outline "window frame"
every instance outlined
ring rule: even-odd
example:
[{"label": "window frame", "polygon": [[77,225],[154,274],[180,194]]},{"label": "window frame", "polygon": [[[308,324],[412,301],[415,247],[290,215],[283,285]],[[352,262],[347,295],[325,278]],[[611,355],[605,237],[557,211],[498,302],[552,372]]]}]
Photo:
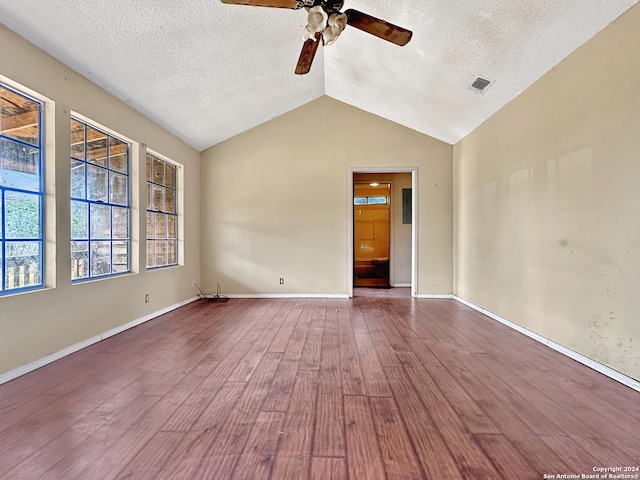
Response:
[{"label": "window frame", "polygon": [[[37,147],[19,139],[4,135],[0,132],[0,142],[7,141],[38,150],[38,192],[0,185],[0,297],[25,292],[44,289],[46,284],[46,241],[45,207],[46,199],[45,166],[45,120],[44,115],[46,107],[46,101],[28,93],[22,88],[0,78],[0,87],[37,104],[38,108],[38,142]],[[13,192],[31,195],[37,195],[39,199],[38,222],[39,236],[35,238],[6,238],[6,205],[4,200],[6,192]],[[39,244],[39,253],[38,266],[40,277],[39,283],[17,288],[7,288],[7,267],[6,244],[13,242],[31,242]]]},{"label": "window frame", "polygon": [[[176,267],[181,265],[180,251],[180,236],[181,232],[180,225],[180,170],[182,165],[148,148],[145,155],[145,186],[146,204],[145,215],[147,218],[145,230],[145,243],[146,249],[145,262],[146,270],[151,271],[169,268]],[[167,263],[160,265],[149,265],[149,242],[154,242],[154,249],[155,244],[158,240],[173,241],[175,250],[175,258],[173,263]],[[149,235],[149,225],[148,214],[163,214],[165,218],[173,216],[175,236],[174,238],[153,236]],[[155,186],[173,191],[174,202],[174,212],[169,212],[165,210],[153,209],[153,186]],[[175,188],[166,187],[166,180],[162,183],[153,182],[153,158],[159,161],[164,165],[168,165],[174,168],[174,182]],[[168,259],[168,247],[165,254]],[[155,250],[153,256],[155,264]],[[148,161],[150,161],[150,165],[146,166]],[[168,233],[168,226],[166,230]]]},{"label": "window frame", "polygon": [[[73,149],[70,150],[70,167],[69,174],[72,175],[74,161],[81,162],[84,168],[84,198],[80,198],[73,195],[73,181],[70,185],[70,210],[73,215],[73,202],[80,202],[87,205],[86,238],[76,238],[73,234],[73,217],[71,221],[70,229],[71,269],[71,283],[73,284],[110,278],[134,273],[134,265],[132,219],[133,214],[132,199],[133,154],[134,150],[133,142],[125,137],[102,126],[97,123],[78,114],[72,113],[69,120],[70,124],[76,122],[83,125],[83,158],[74,157]],[[89,128],[105,135],[106,165],[102,166],[87,159],[87,132]],[[109,237],[92,238],[91,205],[104,206],[109,208]],[[88,166],[96,167],[106,172],[106,201],[90,199],[89,191]],[[109,242],[109,260],[110,272],[96,275],[92,273],[92,244],[98,242]],[[79,278],[74,278],[73,257],[72,247],[74,242],[85,242],[87,246],[87,276]],[[125,176],[126,182],[126,204],[113,203],[111,195],[111,173]],[[125,145],[126,167],[124,171],[115,169],[110,166],[111,154],[111,140],[115,140]],[[127,209],[126,237],[114,237],[114,225],[113,214],[114,208]],[[127,242],[126,265],[126,270],[114,272],[114,258],[117,254],[113,252],[115,242]]]}]

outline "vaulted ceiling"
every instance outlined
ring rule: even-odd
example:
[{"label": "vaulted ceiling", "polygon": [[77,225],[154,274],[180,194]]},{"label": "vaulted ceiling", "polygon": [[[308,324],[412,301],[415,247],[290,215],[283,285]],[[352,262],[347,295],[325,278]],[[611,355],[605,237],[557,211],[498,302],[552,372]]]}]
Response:
[{"label": "vaulted ceiling", "polygon": [[[306,11],[221,4],[218,0],[161,1],[157,0],[0,0],[0,19],[2,23],[199,150],[205,149],[326,94],[328,96],[452,144],[458,141],[639,0],[459,0],[454,2],[439,0],[345,0],[345,8],[356,9],[414,31],[410,44],[401,48],[349,26],[333,45],[320,48],[309,75],[294,75],[307,19]],[[478,75],[496,81],[483,95],[475,93],[468,88]],[[315,119],[310,119],[300,130],[312,130]]]}]

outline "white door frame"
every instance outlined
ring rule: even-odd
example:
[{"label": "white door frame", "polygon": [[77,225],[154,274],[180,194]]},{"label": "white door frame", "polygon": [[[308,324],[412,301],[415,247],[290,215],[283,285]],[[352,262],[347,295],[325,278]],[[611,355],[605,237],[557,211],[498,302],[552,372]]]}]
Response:
[{"label": "white door frame", "polygon": [[354,253],[354,234],[353,229],[354,221],[353,196],[354,174],[361,173],[393,174],[398,173],[412,173],[412,242],[411,251],[412,255],[411,264],[411,296],[415,297],[418,291],[417,278],[417,256],[418,234],[418,167],[392,168],[377,167],[373,168],[365,168],[351,167],[349,170],[349,200],[348,253],[348,293],[349,297],[353,297]]}]

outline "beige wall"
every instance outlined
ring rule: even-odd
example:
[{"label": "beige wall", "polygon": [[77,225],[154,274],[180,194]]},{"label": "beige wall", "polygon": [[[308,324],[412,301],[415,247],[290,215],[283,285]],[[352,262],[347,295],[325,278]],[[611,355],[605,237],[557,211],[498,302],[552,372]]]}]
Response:
[{"label": "beige wall", "polygon": [[411,224],[402,224],[402,189],[407,188],[412,189],[412,178],[411,173],[377,174],[354,174],[354,180],[370,182],[376,181],[382,183],[391,183],[392,188],[390,204],[391,210],[391,278],[392,286],[405,285],[411,285],[411,252],[412,242],[411,235],[412,231]]},{"label": "beige wall", "polygon": [[[446,294],[452,292],[452,146],[327,97],[323,97],[203,152],[202,159],[202,273],[204,286],[212,292],[219,282],[224,292],[235,294],[346,294],[348,290],[349,212],[349,168],[418,167],[419,197],[418,293]],[[285,278],[284,286],[277,283],[280,276]]]},{"label": "beige wall", "polygon": [[[51,190],[48,194],[48,220],[47,255],[50,276],[47,284],[56,287],[40,291],[0,297],[0,374],[4,373],[119,326],[194,297],[191,280],[199,280],[200,263],[199,252],[199,188],[200,162],[199,153],[110,95],[4,27],[0,24],[0,74],[55,101],[55,122],[47,127],[55,142],[48,151],[50,164],[46,170],[47,182]],[[145,271],[145,243],[138,240],[145,235],[145,216],[139,214],[138,188],[132,187],[134,248],[139,252],[134,267],[140,273],[74,285],[70,285],[70,216],[69,211],[70,173],[69,120],[71,111],[81,114],[135,141],[147,144],[151,149],[184,165],[185,189],[183,207],[187,214],[184,219],[184,266],[149,272]],[[138,180],[138,187],[144,187],[144,178],[136,173],[144,164],[144,149],[140,148],[140,155],[132,161],[134,181]],[[150,293],[150,303],[144,304],[145,293]]]},{"label": "beige wall", "polygon": [[[211,292],[219,282],[226,293],[346,294],[348,290],[349,169],[418,167],[418,293],[458,295],[572,349],[639,380],[640,376],[640,303],[635,292],[640,281],[640,198],[637,181],[640,177],[640,74],[636,63],[640,55],[640,6],[636,6],[454,147],[325,96],[200,154],[122,103],[0,25],[0,74],[55,100],[55,148],[49,151],[53,165],[48,170],[50,215],[48,260],[55,288],[0,298],[0,374],[64,348],[192,297],[191,280],[199,281]],[[145,272],[144,216],[138,215],[138,199],[133,191],[137,274],[73,285],[69,281],[69,114],[73,110],[184,165],[185,190],[184,267]],[[144,156],[141,148],[137,168],[142,167]],[[151,303],[144,304],[144,293],[150,293]]]},{"label": "beige wall", "polygon": [[456,289],[457,295],[632,377],[640,380],[640,302],[637,295],[640,284],[640,96],[640,6],[635,7],[590,41],[454,147],[455,179],[455,201]]}]

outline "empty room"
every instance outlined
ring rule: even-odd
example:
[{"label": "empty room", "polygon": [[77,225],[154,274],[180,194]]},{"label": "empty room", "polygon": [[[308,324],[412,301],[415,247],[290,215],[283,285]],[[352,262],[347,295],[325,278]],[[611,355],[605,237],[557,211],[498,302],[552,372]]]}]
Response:
[{"label": "empty room", "polygon": [[207,479],[639,479],[640,475],[640,7],[637,0],[398,2],[351,0],[191,0],[184,2],[66,0],[0,0],[0,480]]}]

